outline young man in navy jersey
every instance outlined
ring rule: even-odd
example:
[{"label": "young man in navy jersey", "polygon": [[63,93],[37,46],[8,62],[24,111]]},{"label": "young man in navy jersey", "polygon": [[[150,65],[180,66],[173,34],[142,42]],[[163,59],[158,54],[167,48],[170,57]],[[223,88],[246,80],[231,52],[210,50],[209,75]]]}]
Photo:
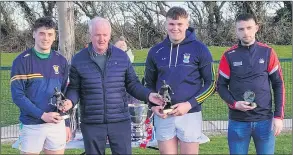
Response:
[{"label": "young man in navy jersey", "polygon": [[64,150],[66,143],[66,141],[70,139],[71,134],[69,126],[68,120],[65,127],[65,121],[57,111],[56,105],[54,106],[56,99],[52,98],[55,92],[54,88],[63,91],[65,89],[68,77],[68,67],[67,60],[59,53],[51,49],[51,47],[56,37],[56,25],[50,17],[44,17],[36,20],[36,21],[33,27],[33,37],[35,40],[35,46],[23,52],[13,61],[11,72],[11,92],[13,101],[20,109],[20,115],[21,127],[19,140],[20,142],[19,148],[22,154],[38,154],[43,150],[45,154],[64,154]]},{"label": "young man in navy jersey", "polygon": [[188,20],[188,14],[185,9],[178,7],[173,7],[167,12],[166,19],[166,28],[168,35],[165,40],[151,48],[146,61],[145,74],[145,82],[146,87],[154,91],[158,92],[164,84],[164,80],[171,88],[170,96],[173,110],[167,114],[162,113],[161,111],[163,107],[161,106],[152,105],[152,111],[156,114],[154,118],[154,124],[156,136],[161,154],[178,154],[178,144],[180,144],[180,154],[198,154],[199,150],[199,143],[202,143],[205,137],[202,133],[202,120],[201,105],[208,97],[214,93],[215,87],[215,83],[213,65],[213,60],[211,54],[206,46],[201,42],[196,39],[194,28],[189,27]]},{"label": "young man in navy jersey", "polygon": [[[285,96],[285,90],[281,67],[277,56],[274,49],[260,42],[256,41],[255,35],[258,30],[258,26],[255,17],[250,14],[240,14],[236,20],[236,33],[239,40],[239,43],[235,45],[224,53],[219,64],[219,75],[217,85],[217,90],[221,98],[228,104],[229,108],[228,141],[230,154],[247,154],[251,137],[253,138],[257,154],[274,154],[275,138],[281,131],[283,127]],[[272,107],[272,99],[271,88],[273,89],[274,101],[275,108]]]}]

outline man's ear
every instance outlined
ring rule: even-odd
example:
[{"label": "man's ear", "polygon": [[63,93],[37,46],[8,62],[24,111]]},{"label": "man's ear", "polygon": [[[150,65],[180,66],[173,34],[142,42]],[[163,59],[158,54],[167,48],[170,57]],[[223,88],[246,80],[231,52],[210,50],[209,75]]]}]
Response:
[{"label": "man's ear", "polygon": [[58,37],[56,33],[57,32],[54,32],[54,36],[53,41],[56,41],[57,38],[55,37]]}]

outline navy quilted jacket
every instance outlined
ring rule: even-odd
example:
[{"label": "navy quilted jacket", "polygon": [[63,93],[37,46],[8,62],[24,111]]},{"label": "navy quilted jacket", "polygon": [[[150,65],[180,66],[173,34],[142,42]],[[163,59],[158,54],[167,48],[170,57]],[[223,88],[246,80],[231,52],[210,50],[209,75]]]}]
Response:
[{"label": "navy quilted jacket", "polygon": [[75,106],[80,100],[81,122],[86,123],[93,123],[97,124],[106,123],[111,123],[123,121],[130,119],[126,95],[127,92],[136,98],[143,101],[147,101],[150,90],[144,87],[140,82],[128,57],[126,53],[110,44],[108,51],[104,74],[103,73],[98,65],[94,61],[90,55],[90,50],[86,48],[82,50],[73,57],[69,75],[70,81],[66,94],[66,97],[72,101]]}]

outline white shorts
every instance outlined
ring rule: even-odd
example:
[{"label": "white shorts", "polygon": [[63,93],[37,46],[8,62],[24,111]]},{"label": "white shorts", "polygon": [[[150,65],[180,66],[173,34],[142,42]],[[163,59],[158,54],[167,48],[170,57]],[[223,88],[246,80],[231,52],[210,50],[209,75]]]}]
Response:
[{"label": "white shorts", "polygon": [[196,112],[194,113],[188,113],[182,116],[169,116],[165,119],[160,118],[156,115],[154,116],[154,120],[155,136],[158,141],[164,141],[169,140],[176,136],[180,141],[187,142],[197,142],[202,143],[203,139],[203,138],[207,138],[206,136],[202,134],[202,113],[200,112]]},{"label": "white shorts", "polygon": [[56,151],[64,149],[66,145],[66,133],[65,122],[64,120],[57,124],[51,123],[40,124],[34,125],[21,125],[19,140],[19,148],[22,152],[33,153],[39,153],[44,149],[52,151]]}]

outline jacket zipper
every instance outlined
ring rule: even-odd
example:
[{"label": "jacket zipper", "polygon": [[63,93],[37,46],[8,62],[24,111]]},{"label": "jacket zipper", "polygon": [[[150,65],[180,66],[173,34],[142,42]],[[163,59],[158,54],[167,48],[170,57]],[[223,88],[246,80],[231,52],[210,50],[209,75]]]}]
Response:
[{"label": "jacket zipper", "polygon": [[104,110],[104,118],[103,123],[107,123],[106,118],[106,102],[105,97],[106,99],[104,84],[104,78],[106,73],[106,69],[108,65],[108,61],[110,56],[108,55],[107,54],[106,63],[104,67],[104,71],[102,73],[102,70],[98,64],[93,60],[92,56],[89,57],[94,61],[94,62],[97,66],[97,67],[99,70],[102,76],[102,84],[103,96]]},{"label": "jacket zipper", "polygon": [[108,62],[110,55],[109,57],[109,53],[108,53],[105,66],[104,65],[104,69],[102,77],[102,82],[103,96],[104,110],[104,123],[107,123],[106,116],[106,96],[104,84],[104,80],[106,75],[106,69],[108,66]]}]

